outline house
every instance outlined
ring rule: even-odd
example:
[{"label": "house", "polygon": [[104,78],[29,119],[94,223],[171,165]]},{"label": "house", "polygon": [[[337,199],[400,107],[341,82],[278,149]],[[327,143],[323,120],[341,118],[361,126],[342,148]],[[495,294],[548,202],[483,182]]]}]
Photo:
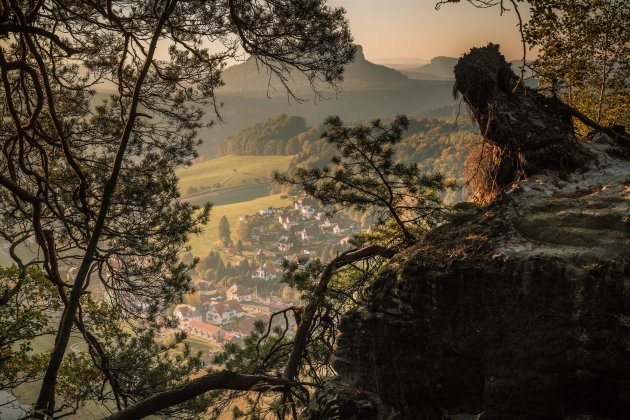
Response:
[{"label": "house", "polygon": [[273,209],[269,207],[270,208],[258,210],[258,214],[262,216],[271,215],[273,215]]},{"label": "house", "polygon": [[262,321],[266,326],[269,322],[269,318],[266,314],[266,311],[259,311],[260,315],[257,315],[253,317],[247,317],[239,321],[235,329],[240,333],[245,335],[249,335],[252,331],[257,321]]},{"label": "house", "polygon": [[196,320],[201,321],[202,319],[201,313],[194,307],[186,304],[180,304],[176,306],[172,314],[180,321],[185,321]]},{"label": "house", "polygon": [[206,313],[206,320],[210,323],[216,325],[221,325],[226,323],[237,317],[245,315],[244,314],[243,310],[237,300],[230,300],[223,302],[212,302],[209,307],[208,311]]},{"label": "house", "polygon": [[289,237],[286,235],[282,235],[279,239],[277,243],[277,246],[278,250],[282,252],[286,252],[293,248],[294,244],[292,244],[294,243],[289,241]]},{"label": "house", "polygon": [[199,277],[197,277],[192,280],[192,285],[196,292],[202,295],[217,295],[217,288],[208,281],[203,279]]},{"label": "house", "polygon": [[313,200],[305,196],[301,198],[300,198],[294,202],[294,207],[296,210],[300,210],[305,207],[311,207],[315,204]]},{"label": "house", "polygon": [[292,249],[294,245],[293,242],[278,242],[277,246],[279,251],[283,252],[287,252]]},{"label": "house", "polygon": [[226,331],[223,337],[223,341],[227,343],[233,343],[241,340],[242,336],[239,334],[235,332],[231,331]]},{"label": "house", "polygon": [[241,304],[245,311],[246,311],[250,314],[254,314],[257,316],[264,315],[268,314],[268,307],[262,303],[258,301],[243,301]]},{"label": "house", "polygon": [[320,230],[318,226],[308,226],[303,229],[303,230],[298,232],[299,235],[303,242],[304,241],[309,241],[315,239],[320,236]]},{"label": "house", "polygon": [[221,341],[226,332],[226,331],[219,327],[215,325],[213,325],[196,320],[192,320],[184,327],[191,333],[202,337],[216,341]]},{"label": "house", "polygon": [[252,300],[252,290],[241,285],[233,284],[226,292],[226,297],[228,301],[234,300],[239,302]]},{"label": "house", "polygon": [[320,225],[320,227],[325,229],[328,228],[332,228],[337,224],[342,222],[341,217],[336,214],[331,216],[327,216],[324,221]]},{"label": "house", "polygon": [[351,225],[350,225],[346,223],[337,223],[333,228],[333,233],[336,234],[345,234],[350,232],[351,230]]},{"label": "house", "polygon": [[255,278],[267,280],[277,279],[277,270],[270,266],[266,264],[262,266],[257,268],[255,272],[252,276],[252,278]]},{"label": "house", "polygon": [[317,212],[314,216],[315,220],[320,221],[325,218],[326,213],[324,212]]},{"label": "house", "polygon": [[227,305],[229,306],[235,311],[237,319],[245,315],[244,309],[243,308],[237,300],[231,299],[233,300],[226,300],[223,305]]},{"label": "house", "polygon": [[192,284],[196,292],[199,296],[202,306],[215,299],[219,298],[220,296],[215,286],[207,281],[200,278],[197,278],[193,280]]},{"label": "house", "polygon": [[280,222],[284,229],[288,231],[294,226],[298,226],[300,223],[300,218],[297,216],[293,214],[289,214],[283,217],[279,217]]},{"label": "house", "polygon": [[310,206],[305,206],[301,208],[301,214],[307,219],[308,219],[314,216],[316,212],[314,208]]}]

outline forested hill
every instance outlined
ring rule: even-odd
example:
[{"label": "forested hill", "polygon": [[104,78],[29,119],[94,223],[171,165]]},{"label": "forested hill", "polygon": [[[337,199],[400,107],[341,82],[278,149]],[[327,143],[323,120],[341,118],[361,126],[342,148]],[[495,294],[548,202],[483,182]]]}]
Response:
[{"label": "forested hill", "polygon": [[[321,136],[324,127],[320,124],[309,127],[303,117],[278,114],[264,121],[250,125],[225,141],[220,148],[223,155],[294,155],[289,166],[289,172],[298,167],[310,168],[326,166],[330,163],[335,151]],[[418,162],[425,173],[439,172],[450,178],[456,178],[462,186],[466,182],[462,174],[467,149],[475,142],[477,130],[469,121],[463,120],[457,123],[440,119],[419,118],[410,120],[410,125],[403,140],[398,146],[399,159],[408,162]],[[457,191],[449,201],[461,200],[461,191]]]},{"label": "forested hill", "polygon": [[299,116],[288,116],[285,114],[279,114],[269,118],[265,121],[253,124],[240,131],[226,140],[220,147],[221,154],[226,155],[293,155],[298,153],[301,149],[301,140],[297,137],[308,130],[305,119]]}]

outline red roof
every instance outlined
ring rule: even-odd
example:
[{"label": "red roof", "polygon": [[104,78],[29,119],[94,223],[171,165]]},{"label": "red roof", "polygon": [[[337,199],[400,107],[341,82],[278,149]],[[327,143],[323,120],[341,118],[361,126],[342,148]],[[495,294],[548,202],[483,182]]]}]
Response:
[{"label": "red roof", "polygon": [[205,323],[197,320],[192,320],[189,322],[189,326],[193,328],[196,328],[200,330],[206,331],[213,334],[219,333],[224,330],[223,329],[217,326],[210,324]]},{"label": "red roof", "polygon": [[268,307],[271,309],[275,309],[279,311],[284,310],[288,308],[288,306],[280,304],[274,303],[269,303]]},{"label": "red roof", "polygon": [[195,314],[196,308],[186,304],[181,304],[176,306],[175,311],[179,311],[180,312],[182,316],[187,318],[192,316]]},{"label": "red roof", "polygon": [[232,342],[235,339],[239,339],[240,337],[239,335],[233,332],[229,331],[227,331],[224,336],[223,339],[228,342]]}]

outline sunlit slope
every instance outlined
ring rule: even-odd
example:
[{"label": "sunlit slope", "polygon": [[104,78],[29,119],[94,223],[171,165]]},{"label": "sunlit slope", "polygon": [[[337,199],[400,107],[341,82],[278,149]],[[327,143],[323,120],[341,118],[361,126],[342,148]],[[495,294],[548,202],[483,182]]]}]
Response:
[{"label": "sunlit slope", "polygon": [[276,155],[264,156],[241,156],[230,155],[196,163],[189,167],[176,171],[180,181],[180,190],[185,197],[191,187],[200,189],[213,186],[222,188],[239,187],[249,183],[270,181],[269,175],[273,170],[286,171],[293,156]]},{"label": "sunlit slope", "polygon": [[217,249],[218,237],[218,224],[223,215],[226,216],[230,224],[232,232],[232,240],[236,242],[237,238],[235,232],[239,217],[245,215],[251,215],[258,211],[269,207],[276,208],[292,205],[292,200],[285,198],[280,198],[280,195],[272,195],[248,201],[213,207],[209,223],[205,227],[203,234],[196,236],[192,236],[189,241],[192,248],[191,252],[195,256],[206,256],[211,249]]}]

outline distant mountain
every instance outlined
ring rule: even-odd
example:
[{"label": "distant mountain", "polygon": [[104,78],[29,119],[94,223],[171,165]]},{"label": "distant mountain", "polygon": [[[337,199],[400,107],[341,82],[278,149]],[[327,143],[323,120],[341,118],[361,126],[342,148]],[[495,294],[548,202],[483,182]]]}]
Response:
[{"label": "distant mountain", "polygon": [[[401,69],[401,72],[411,79],[416,80],[454,80],[454,75],[453,70],[459,59],[456,57],[438,56],[433,58],[428,64],[411,69],[412,68]],[[518,73],[522,62],[521,60],[512,60],[510,62],[515,73]],[[530,77],[532,72],[526,72],[526,77]]]},{"label": "distant mountain", "polygon": [[[353,61],[346,66],[342,86],[343,90],[357,90],[391,88],[398,88],[415,83],[399,71],[367,61],[360,45]],[[253,58],[249,58],[244,62],[225,69],[222,75],[225,85],[220,91],[232,93],[266,91],[273,97],[276,92],[286,97],[286,93],[280,81],[270,75],[268,71],[264,68]],[[296,73],[292,75],[292,79],[289,85],[293,90],[300,92],[307,91],[311,89],[307,80],[303,75]]]},{"label": "distant mountain", "polygon": [[430,63],[427,64],[414,69],[409,69],[402,72],[411,78],[421,80],[454,80],[453,69],[459,59],[454,57],[438,56],[431,59]]},{"label": "distant mountain", "polygon": [[417,69],[408,69],[410,70],[401,69],[400,71],[406,75],[409,78],[413,80],[443,80],[441,81],[448,80],[454,80],[454,77],[445,74],[443,75],[439,75],[431,73],[418,71]]},{"label": "distant mountain", "polygon": [[[285,89],[277,79],[270,78],[265,68],[251,58],[242,63],[226,68],[221,75],[226,85],[216,91],[218,102],[224,105],[219,108],[223,120],[211,127],[200,129],[199,135],[205,141],[199,152],[208,157],[227,152],[249,142],[226,142],[222,151],[220,145],[230,138],[249,138],[250,133],[244,129],[278,114],[298,115],[304,118],[308,126],[315,126],[331,115],[338,115],[346,121],[391,117],[400,114],[448,117],[453,115],[452,80],[428,76],[421,80],[412,80],[399,71],[367,61],[360,46],[353,61],[347,65],[341,92],[337,94],[325,90],[324,98],[316,97],[304,76],[296,73],[290,83],[291,90],[307,102],[295,101],[288,97]],[[280,136],[287,141],[285,150],[292,150],[298,145],[291,136]],[[268,153],[280,143],[270,142],[263,147]],[[276,133],[269,132],[269,139],[276,139]],[[212,118],[212,110],[208,110],[209,117]]]}]

